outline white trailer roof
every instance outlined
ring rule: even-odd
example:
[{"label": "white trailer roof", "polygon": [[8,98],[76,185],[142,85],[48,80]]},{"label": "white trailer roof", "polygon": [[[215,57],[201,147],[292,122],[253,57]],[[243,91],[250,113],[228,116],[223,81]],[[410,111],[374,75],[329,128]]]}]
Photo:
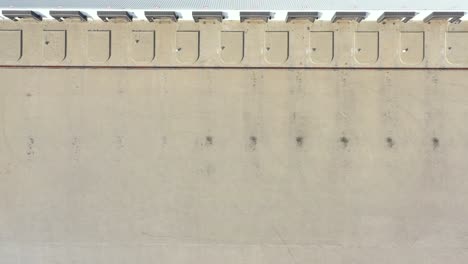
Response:
[{"label": "white trailer roof", "polygon": [[358,9],[363,10],[468,10],[468,1],[464,0],[414,0],[410,1],[406,0],[326,0],[313,1],[309,0],[210,0],[105,0],[6,0],[0,0],[0,8],[7,8],[85,8],[89,9],[98,8],[125,9],[144,9],[201,10],[205,9],[214,10],[313,10],[354,10]]}]

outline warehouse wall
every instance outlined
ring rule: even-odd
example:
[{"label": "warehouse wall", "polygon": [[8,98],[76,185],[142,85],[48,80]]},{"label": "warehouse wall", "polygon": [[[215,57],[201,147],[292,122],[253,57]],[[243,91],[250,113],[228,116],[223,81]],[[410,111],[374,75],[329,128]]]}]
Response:
[{"label": "warehouse wall", "polygon": [[0,21],[0,63],[4,66],[121,66],[135,66],[148,67],[161,66],[182,67],[310,67],[314,68],[327,67],[394,67],[405,68],[412,67],[459,68],[468,67],[468,52],[465,47],[468,42],[468,23],[454,24],[435,20],[430,23],[387,21],[383,23],[369,22],[344,22],[332,23],[324,21],[313,23],[302,21],[288,23],[280,22],[220,22],[204,21],[199,23],[187,22],[170,23],[164,22],[159,23],[137,22],[130,23],[76,22],[18,22]]}]

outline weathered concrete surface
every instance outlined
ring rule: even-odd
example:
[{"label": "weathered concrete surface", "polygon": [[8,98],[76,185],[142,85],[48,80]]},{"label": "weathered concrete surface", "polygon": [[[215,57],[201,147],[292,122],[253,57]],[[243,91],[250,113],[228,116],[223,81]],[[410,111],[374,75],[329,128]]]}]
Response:
[{"label": "weathered concrete surface", "polygon": [[0,213],[1,263],[187,263],[353,263],[462,263],[468,259],[468,195],[466,151],[468,143],[468,98],[465,71],[398,71],[294,70],[95,70],[3,69],[0,74],[3,83],[0,95],[2,134],[0,142]]},{"label": "weathered concrete surface", "polygon": [[22,66],[101,66],[186,67],[310,67],[314,68],[331,67],[352,67],[445,68],[468,68],[468,21],[457,24],[449,24],[445,21],[435,21],[430,24],[414,22],[405,23],[388,21],[384,23],[366,22],[361,23],[349,22],[332,23],[328,22],[307,23],[303,21],[290,23],[276,22],[265,23],[251,22],[228,22],[218,23],[210,21],[199,22],[159,23],[137,22],[130,23],[76,22],[19,22],[0,21],[0,65]]},{"label": "weathered concrete surface", "polygon": [[[0,264],[59,263],[244,263],[248,264],[307,263],[466,263],[468,259],[468,165],[466,161],[468,142],[468,86],[466,70],[390,69],[186,69],[4,68],[0,70]],[[49,37],[60,38],[60,33]]]}]

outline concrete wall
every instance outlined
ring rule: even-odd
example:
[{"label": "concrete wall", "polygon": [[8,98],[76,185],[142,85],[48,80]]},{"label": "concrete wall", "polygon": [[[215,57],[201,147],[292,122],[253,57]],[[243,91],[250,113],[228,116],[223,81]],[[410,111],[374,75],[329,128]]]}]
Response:
[{"label": "concrete wall", "polygon": [[243,263],[247,264],[312,263],[464,263],[468,261],[468,185],[467,170],[468,124],[467,24],[373,23],[218,24],[82,23],[5,23],[0,28],[0,264],[97,263]]},{"label": "concrete wall", "polygon": [[91,22],[87,23],[60,22],[20,22],[0,21],[0,65],[27,66],[131,66],[152,67],[156,66],[187,67],[310,67],[314,68],[327,67],[409,67],[426,68],[430,67],[459,68],[468,67],[468,23],[452,24],[436,20],[429,23],[416,22],[404,23],[390,20],[384,23],[368,22],[343,22],[337,23],[323,22],[309,23],[304,21],[287,23],[281,22],[252,22],[242,23],[229,21],[222,23],[207,21],[199,23],[188,22],[170,23],[150,23],[146,22],[116,23]]}]

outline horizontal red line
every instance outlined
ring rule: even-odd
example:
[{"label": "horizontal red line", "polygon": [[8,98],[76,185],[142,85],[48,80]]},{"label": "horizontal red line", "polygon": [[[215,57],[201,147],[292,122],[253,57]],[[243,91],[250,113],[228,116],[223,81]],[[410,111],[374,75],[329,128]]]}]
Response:
[{"label": "horizontal red line", "polygon": [[254,69],[267,70],[432,70],[445,71],[450,70],[463,71],[468,70],[468,67],[445,68],[443,67],[302,67],[274,66],[248,66],[244,67],[238,66],[138,66],[112,65],[100,65],[102,66],[94,65],[0,65],[0,68],[26,69],[31,68],[58,69],[106,69],[141,70],[164,69],[173,69],[175,70],[180,69],[189,70],[194,69],[225,70],[250,70]]}]

